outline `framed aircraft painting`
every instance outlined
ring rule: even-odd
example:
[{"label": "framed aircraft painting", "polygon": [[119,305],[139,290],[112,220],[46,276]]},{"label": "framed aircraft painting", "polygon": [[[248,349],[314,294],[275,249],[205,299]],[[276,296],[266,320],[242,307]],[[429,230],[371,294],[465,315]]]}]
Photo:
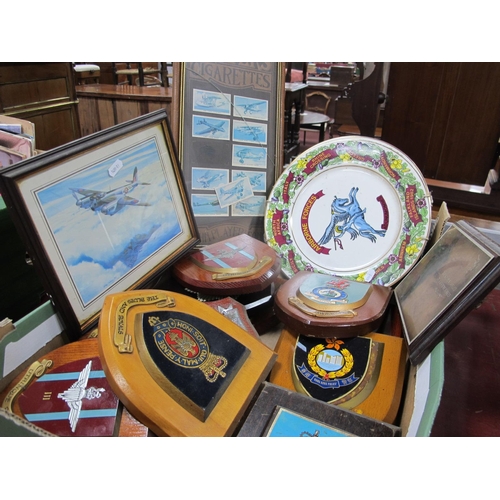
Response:
[{"label": "framed aircraft painting", "polygon": [[282,115],[284,96],[284,73],[282,63],[258,62],[187,62],[174,64],[173,112],[171,119],[192,210],[196,219],[202,244],[211,244],[245,233],[263,242],[264,213],[267,197],[282,169]]},{"label": "framed aircraft painting", "polygon": [[187,198],[165,110],[160,110],[74,141],[0,171],[0,190],[32,260],[65,325],[68,336],[75,340],[95,326],[106,294],[148,286],[164,270],[199,241],[197,228]]}]

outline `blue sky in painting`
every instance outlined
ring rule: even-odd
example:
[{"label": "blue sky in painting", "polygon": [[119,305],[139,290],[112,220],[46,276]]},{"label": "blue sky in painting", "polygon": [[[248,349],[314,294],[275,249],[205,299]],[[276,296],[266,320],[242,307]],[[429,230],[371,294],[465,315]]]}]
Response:
[{"label": "blue sky in painting", "polygon": [[[62,179],[38,191],[37,195],[60,252],[79,294],[83,304],[88,304],[125,275],[141,264],[147,257],[155,253],[181,231],[178,216],[175,211],[154,140],[149,140]],[[128,195],[152,206],[128,206],[111,216],[78,207],[70,187],[107,191],[120,187],[131,181],[135,166],[138,170],[139,182],[146,182],[151,185],[139,185]],[[124,165],[113,178],[108,175],[108,169],[118,158]]]}]

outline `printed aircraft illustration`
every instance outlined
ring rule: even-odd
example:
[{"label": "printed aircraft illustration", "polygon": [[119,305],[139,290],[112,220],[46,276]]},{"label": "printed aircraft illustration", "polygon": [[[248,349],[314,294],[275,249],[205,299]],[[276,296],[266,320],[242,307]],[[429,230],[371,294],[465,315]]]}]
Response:
[{"label": "printed aircraft illustration", "polygon": [[198,178],[198,182],[202,185],[203,188],[207,188],[214,182],[218,180],[223,178],[224,174],[220,173],[216,174],[217,173],[210,174],[210,171],[207,170],[204,175]]},{"label": "printed aircraft illustration", "polygon": [[261,203],[260,202],[250,203],[242,202],[238,202],[236,205],[237,208],[243,212],[249,212],[253,209],[261,205]]},{"label": "printed aircraft illustration", "polygon": [[[124,208],[129,205],[138,206],[152,206],[148,203],[143,203],[136,199],[127,195],[139,185],[149,185],[149,183],[139,182],[138,178],[137,167],[135,167],[133,175],[133,180],[127,181],[126,185],[107,191],[101,191],[82,188],[69,188],[73,193],[74,198],[75,196],[77,206],[84,209],[90,209],[95,212],[100,212],[105,215],[113,215]],[[82,195],[82,197],[78,197],[77,194]]]},{"label": "printed aircraft illustration", "polygon": [[259,185],[261,180],[261,176],[260,174],[252,175],[247,175],[241,172],[236,174],[236,178],[241,178],[248,177],[250,181],[251,186],[254,187],[258,186]]},{"label": "printed aircraft illustration", "polygon": [[238,131],[247,135],[251,135],[255,141],[257,141],[259,137],[259,135],[263,133],[263,129],[258,126],[254,126],[246,125],[244,126],[238,127]]},{"label": "printed aircraft illustration", "polygon": [[265,158],[265,154],[263,150],[254,151],[247,148],[244,148],[234,154],[239,158],[239,163],[243,163],[247,160],[261,161]]},{"label": "printed aircraft illustration", "polygon": [[249,104],[245,104],[239,105],[244,108],[244,114],[253,114],[254,112],[258,112],[262,111],[258,108],[266,103],[265,101],[261,101],[261,102]]},{"label": "printed aircraft illustration", "polygon": [[215,206],[219,205],[219,201],[217,199],[213,201],[200,203],[195,201],[192,205],[198,207],[203,206],[207,206],[207,205],[211,206]]},{"label": "printed aircraft illustration", "polygon": [[223,99],[219,96],[215,95],[209,95],[204,93],[199,97],[202,99],[197,102],[198,106],[203,107],[211,107],[209,108],[223,106],[224,102],[219,102]]},{"label": "printed aircraft illustration", "polygon": [[214,135],[218,132],[226,133],[223,127],[225,123],[224,121],[220,121],[220,122],[216,124],[212,124],[208,123],[205,119],[202,119],[197,121],[197,125],[204,125],[208,128],[197,131],[196,133],[201,135],[206,134],[210,134]]},{"label": "printed aircraft illustration", "polygon": [[240,198],[243,196],[244,188],[243,184],[243,180],[240,181],[238,181],[235,185],[230,188],[226,190],[222,188],[220,190],[220,194],[225,197],[224,198],[225,201],[231,198],[232,197]]}]

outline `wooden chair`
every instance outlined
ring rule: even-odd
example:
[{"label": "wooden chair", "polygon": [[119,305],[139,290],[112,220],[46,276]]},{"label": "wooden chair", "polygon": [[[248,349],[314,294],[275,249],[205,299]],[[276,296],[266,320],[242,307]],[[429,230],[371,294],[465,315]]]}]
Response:
[{"label": "wooden chair", "polygon": [[[323,92],[319,91],[314,91],[306,94],[305,99],[305,110],[320,113],[329,116],[329,108],[331,99],[328,95]],[[303,143],[306,144],[306,131],[311,129],[301,128],[304,133]],[[333,119],[328,123],[328,128],[330,129]]]},{"label": "wooden chair", "polygon": [[161,72],[162,86],[166,88],[170,87],[170,82],[173,77],[173,63],[171,62],[161,62],[160,64]]},{"label": "wooden chair", "polygon": [[100,68],[98,65],[90,63],[74,63],[73,67],[75,74],[76,81],[76,85],[95,84],[99,84],[100,72]]},{"label": "wooden chair", "polygon": [[[147,86],[158,85],[169,86],[169,82],[167,72],[167,63],[160,63],[160,65],[156,67],[143,67],[143,63],[128,63],[123,63],[112,63],[114,80],[115,85],[127,83],[130,85]],[[124,81],[120,80],[120,76],[125,76],[126,80]],[[120,67],[125,64],[125,68]]]},{"label": "wooden chair", "polygon": [[328,115],[329,107],[332,98],[323,92],[319,91],[316,91],[306,94],[305,99],[305,110],[313,111]]}]

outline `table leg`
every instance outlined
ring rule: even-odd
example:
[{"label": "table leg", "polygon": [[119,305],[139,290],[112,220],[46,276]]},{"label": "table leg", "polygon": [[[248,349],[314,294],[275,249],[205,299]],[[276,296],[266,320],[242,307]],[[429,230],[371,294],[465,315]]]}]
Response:
[{"label": "table leg", "polygon": [[319,138],[320,142],[322,142],[324,141],[325,133],[325,124],[321,124],[319,134]]}]

